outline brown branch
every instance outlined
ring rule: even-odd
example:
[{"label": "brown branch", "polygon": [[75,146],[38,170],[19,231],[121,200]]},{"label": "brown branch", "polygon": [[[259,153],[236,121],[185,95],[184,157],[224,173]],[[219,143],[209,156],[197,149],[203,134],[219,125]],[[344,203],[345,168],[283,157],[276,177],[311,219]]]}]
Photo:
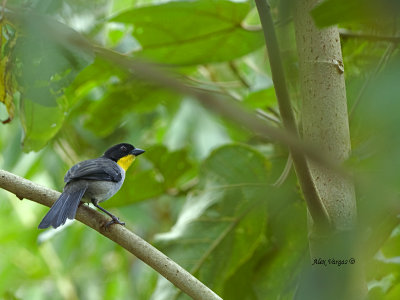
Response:
[{"label": "brown branch", "polygon": [[[198,299],[221,300],[221,298],[192,275],[161,252],[132,232],[123,226],[111,226],[106,230],[104,226],[109,220],[105,215],[89,207],[81,205],[78,209],[76,219],[100,233],[121,246],[147,264],[167,279],[185,293],[194,299]],[[0,187],[14,194],[21,199],[25,198],[50,207],[59,196],[60,193],[3,170],[0,170]]]}]

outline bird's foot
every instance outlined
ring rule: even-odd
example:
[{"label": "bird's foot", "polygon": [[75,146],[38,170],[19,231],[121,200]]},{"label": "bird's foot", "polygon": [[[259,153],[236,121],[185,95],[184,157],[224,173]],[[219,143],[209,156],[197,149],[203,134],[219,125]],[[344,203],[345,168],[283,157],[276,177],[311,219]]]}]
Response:
[{"label": "bird's foot", "polygon": [[106,230],[110,225],[115,224],[119,224],[123,226],[125,225],[125,222],[120,221],[118,217],[114,216],[112,216],[112,220],[108,222],[105,226]]}]

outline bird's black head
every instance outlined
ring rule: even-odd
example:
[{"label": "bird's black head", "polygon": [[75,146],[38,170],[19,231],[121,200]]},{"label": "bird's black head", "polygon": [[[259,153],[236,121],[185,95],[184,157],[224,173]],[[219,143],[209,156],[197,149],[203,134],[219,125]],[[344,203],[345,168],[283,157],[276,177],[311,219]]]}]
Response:
[{"label": "bird's black head", "polygon": [[133,145],[126,143],[122,143],[115,145],[110,148],[104,153],[103,157],[109,158],[118,163],[122,158],[126,157],[133,156],[133,158],[145,152],[145,151],[134,147]]}]

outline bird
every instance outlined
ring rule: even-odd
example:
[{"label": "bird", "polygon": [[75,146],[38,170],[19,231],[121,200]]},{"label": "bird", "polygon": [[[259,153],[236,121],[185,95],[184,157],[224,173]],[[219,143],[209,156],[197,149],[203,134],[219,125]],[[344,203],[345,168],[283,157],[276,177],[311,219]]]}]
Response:
[{"label": "bird", "polygon": [[63,191],[60,196],[54,203],[42,220],[38,226],[39,229],[44,229],[50,227],[57,228],[65,223],[67,219],[74,219],[79,205],[81,201],[89,203],[89,202],[112,218],[105,226],[106,228],[113,224],[125,225],[125,223],[108,211],[98,204],[107,200],[117,193],[124,181],[125,177],[125,173],[137,156],[145,152],[144,150],[137,148],[128,143],[121,143],[111,147],[105,151],[104,155],[98,158],[86,160],[78,163],[71,167],[67,172],[64,178],[65,185]]}]

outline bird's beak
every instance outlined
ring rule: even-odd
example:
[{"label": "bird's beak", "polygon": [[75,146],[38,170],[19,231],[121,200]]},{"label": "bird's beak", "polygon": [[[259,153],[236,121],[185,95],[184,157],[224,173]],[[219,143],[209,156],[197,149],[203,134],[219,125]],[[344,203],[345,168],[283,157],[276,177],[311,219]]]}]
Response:
[{"label": "bird's beak", "polygon": [[137,148],[136,148],[132,150],[131,153],[132,154],[135,156],[137,156],[145,152],[144,150]]}]

